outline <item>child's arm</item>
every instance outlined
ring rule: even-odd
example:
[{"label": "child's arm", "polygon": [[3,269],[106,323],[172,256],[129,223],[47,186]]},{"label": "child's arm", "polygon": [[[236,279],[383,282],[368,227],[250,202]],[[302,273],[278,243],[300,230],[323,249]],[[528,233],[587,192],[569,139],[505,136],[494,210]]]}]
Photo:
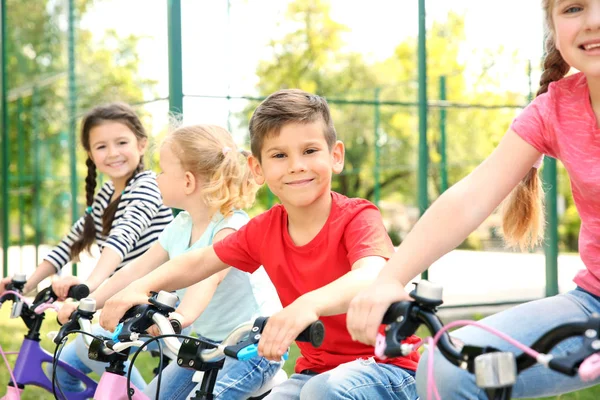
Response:
[{"label": "child's arm", "polygon": [[57,271],[54,265],[53,265],[47,260],[43,260],[37,267],[33,274],[28,278],[23,290],[23,293],[27,294],[36,288],[39,283],[44,279],[56,273]]},{"label": "child's arm", "polygon": [[[175,311],[183,317],[182,327],[185,328],[191,325],[204,311],[210,302],[219,285],[228,273],[231,268],[227,268],[193,285],[187,289],[183,298]],[[236,230],[230,228],[226,228],[218,231],[213,238],[213,243],[218,242]]]},{"label": "child's arm", "polygon": [[148,274],[169,260],[169,256],[166,250],[156,241],[146,252],[118,271],[102,285],[99,286],[90,297],[96,299],[96,309],[103,308],[104,304],[109,298],[123,289],[129,284]]},{"label": "child's arm", "polygon": [[[96,302],[96,309],[102,309],[104,304],[110,297],[124,288],[130,283],[146,275],[164,263],[169,259],[168,254],[158,242],[155,242],[146,252],[118,271],[111,277],[98,287],[89,297],[94,298]],[[58,317],[59,322],[64,323],[68,320],[71,314],[78,306],[77,302],[70,303],[72,304],[67,303],[59,310]]]},{"label": "child's arm", "polygon": [[298,335],[309,325],[321,317],[342,314],[347,312],[351,300],[361,291],[374,281],[386,262],[385,258],[377,256],[369,256],[357,260],[352,266],[352,270],[336,280],[322,287],[301,296],[281,311],[270,318],[259,343],[259,353],[269,359],[279,360]]},{"label": "child's arm", "polygon": [[191,286],[228,267],[228,265],[222,262],[215,253],[213,246],[203,248],[190,251],[172,259],[147,275],[126,287],[106,302],[100,318],[101,326],[111,331],[115,328],[121,318],[128,309],[136,305],[146,303],[150,292],[162,290],[170,291]]},{"label": "child's arm", "polygon": [[[169,318],[171,319],[175,318],[179,321],[183,329],[193,324],[196,319],[202,314],[210,302],[217,289],[219,284],[230,270],[230,267],[213,275],[208,278],[197,283],[187,289],[184,296],[175,311]],[[153,336],[157,336],[161,334],[157,326],[154,325],[147,329],[147,333]]]},{"label": "child's arm", "polygon": [[[121,256],[111,248],[104,248],[99,259],[85,283],[91,292],[95,291],[111,274],[119,265],[121,262]],[[67,295],[69,288],[74,285],[81,283],[81,282],[78,278],[71,276],[66,276],[54,281],[52,284],[53,291],[58,295],[59,299],[65,299]]]},{"label": "child's arm", "polygon": [[[122,214],[114,221],[109,235],[104,244],[100,258],[86,283],[92,292],[106,280],[118,267],[126,257],[128,253],[135,249],[144,232],[151,226],[153,220],[161,210],[162,201],[155,178],[149,176],[142,176],[134,183],[129,192],[125,193],[122,200],[124,206]],[[77,282],[76,278],[71,278],[62,283],[53,284],[53,289],[57,284],[57,289],[66,295],[69,286]]]},{"label": "child's arm", "polygon": [[425,270],[436,260],[459,245],[474,230],[485,220],[527,173],[540,156],[540,152],[526,142],[513,131],[509,130],[493,153],[469,175],[446,191],[427,211],[421,218],[380,273],[378,279],[368,288],[354,299],[348,313],[348,328],[352,336],[361,342],[373,344],[384,314],[391,303],[408,298],[403,288],[407,283]]},{"label": "child's arm", "polygon": [[220,283],[225,277],[231,268],[227,268],[195,284],[187,289],[183,298],[176,310],[183,318],[181,322],[183,328],[190,326],[204,311],[210,302]]},{"label": "child's arm", "polygon": [[[55,274],[61,270],[63,266],[71,260],[71,248],[73,243],[78,240],[82,234],[85,216],[82,216],[73,224],[69,232],[53,250],[45,256],[44,260],[39,264],[34,272],[27,280],[27,282],[24,288],[24,293],[28,293],[36,288],[39,283],[46,278]],[[79,281],[72,283],[76,285]]]}]

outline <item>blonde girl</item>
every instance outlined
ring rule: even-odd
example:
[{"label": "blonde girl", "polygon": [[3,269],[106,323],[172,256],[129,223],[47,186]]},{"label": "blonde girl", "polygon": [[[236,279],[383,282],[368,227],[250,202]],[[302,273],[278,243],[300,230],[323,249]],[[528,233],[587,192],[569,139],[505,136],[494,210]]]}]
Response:
[{"label": "blonde girl", "polygon": [[[161,234],[158,241],[145,254],[119,272],[94,294],[98,305],[102,306],[109,297],[137,279],[149,273],[170,259],[190,250],[208,246],[234,232],[246,223],[249,218],[243,209],[252,206],[258,187],[255,183],[245,162],[247,152],[239,152],[231,136],[225,129],[210,125],[198,125],[178,128],[166,137],[160,149],[160,167],[162,171],[157,178],[165,205],[183,210]],[[190,327],[197,334],[216,343],[221,340],[237,325],[263,313],[263,309],[254,293],[249,274],[230,268],[177,293],[182,300],[173,316],[185,328]],[[258,389],[280,369],[281,365],[262,358],[244,362],[228,359],[220,373],[215,388],[215,398],[244,398]],[[179,367],[176,363],[171,363],[163,372],[159,398],[172,399],[186,399],[196,385],[192,380],[193,372]],[[155,381],[145,390],[150,397],[155,395]]]}]

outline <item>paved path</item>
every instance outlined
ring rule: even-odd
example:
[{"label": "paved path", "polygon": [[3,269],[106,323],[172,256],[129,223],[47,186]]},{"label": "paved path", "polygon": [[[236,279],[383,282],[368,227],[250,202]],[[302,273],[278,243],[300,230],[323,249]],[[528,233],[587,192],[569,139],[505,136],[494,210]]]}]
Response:
[{"label": "paved path", "polygon": [[[544,297],[545,289],[545,262],[543,254],[531,254],[500,252],[480,252],[455,250],[438,260],[429,270],[429,280],[444,285],[444,301],[446,305],[504,302]],[[578,270],[585,267],[577,254],[559,256],[559,291],[564,292],[574,288],[572,279]],[[15,247],[9,249],[9,273],[21,270],[29,275],[33,271],[35,255],[33,246],[27,246],[21,251]],[[78,264],[79,275],[85,279],[94,265],[94,259],[84,256],[82,262]],[[49,248],[42,246],[40,250],[40,256],[46,253]],[[70,275],[70,266],[62,270]],[[21,257],[23,262],[21,267]]]}]

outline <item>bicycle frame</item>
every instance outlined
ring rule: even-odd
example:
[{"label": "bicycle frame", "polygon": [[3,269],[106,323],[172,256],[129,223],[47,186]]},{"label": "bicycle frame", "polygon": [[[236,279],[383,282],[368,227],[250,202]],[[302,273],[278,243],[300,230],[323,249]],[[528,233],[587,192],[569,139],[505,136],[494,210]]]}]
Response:
[{"label": "bicycle frame", "polygon": [[[15,364],[14,375],[16,382],[11,381],[8,385],[6,394],[1,400],[9,400],[18,399],[21,393],[27,385],[34,385],[46,390],[52,394],[52,385],[51,381],[44,372],[42,367],[43,363],[53,363],[53,355],[43,349],[38,341],[28,338],[24,338],[22,346]],[[97,383],[86,375],[67,364],[58,360],[58,366],[64,369],[70,374],[83,382],[85,386],[85,390],[80,392],[64,392],[69,400],[83,400],[92,397],[97,388]]]},{"label": "bicycle frame", "polygon": [[[96,400],[128,400],[129,398],[125,389],[127,384],[127,378],[124,376],[109,372],[104,372],[101,378],[93,397]],[[134,392],[130,399],[137,400],[149,400],[151,399],[147,396],[139,389],[132,384],[131,387]]]},{"label": "bicycle frame", "polygon": [[[23,340],[13,371],[15,382],[11,378],[7,386],[6,395],[0,400],[9,400],[20,399],[20,395],[27,385],[37,386],[52,393],[53,389],[51,381],[44,372],[42,367],[44,363],[53,364],[53,355],[42,348],[40,344],[40,330],[45,316],[43,312],[39,313],[35,312],[36,305],[46,301],[51,298],[56,299],[55,295],[51,292],[51,288],[47,288],[38,294],[31,307],[15,297],[12,300],[21,302],[22,308],[18,314],[29,329]],[[66,363],[59,360],[57,365],[65,370],[70,374],[83,382],[85,389],[80,392],[65,392],[69,400],[83,400],[91,397],[97,388],[95,381]],[[22,289],[23,281],[19,283],[18,291]],[[3,296],[0,296],[1,301]]]}]

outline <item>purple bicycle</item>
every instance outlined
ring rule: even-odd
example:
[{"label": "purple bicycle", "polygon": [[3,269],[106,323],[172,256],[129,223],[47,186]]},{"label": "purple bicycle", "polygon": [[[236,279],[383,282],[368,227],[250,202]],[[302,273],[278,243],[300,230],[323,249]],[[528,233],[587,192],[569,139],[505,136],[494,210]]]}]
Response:
[{"label": "purple bicycle", "polygon": [[[38,293],[32,304],[28,304],[23,300],[22,291],[26,282],[25,276],[21,274],[16,274],[0,298],[0,307],[4,301],[12,301],[13,305],[10,318],[21,318],[29,330],[24,337],[6,392],[2,400],[17,400],[27,385],[32,385],[40,387],[50,392],[54,391],[50,380],[43,371],[43,363],[53,363],[53,355],[43,349],[40,345],[40,330],[45,317],[44,310],[58,298],[53,292],[50,286]],[[83,373],[63,362],[59,361],[57,365],[82,381],[86,390],[73,393],[69,392],[65,393],[69,399],[80,400],[91,398],[96,389],[96,382]],[[77,285],[70,288],[67,296],[78,300],[88,296],[89,290],[86,285]]]}]

